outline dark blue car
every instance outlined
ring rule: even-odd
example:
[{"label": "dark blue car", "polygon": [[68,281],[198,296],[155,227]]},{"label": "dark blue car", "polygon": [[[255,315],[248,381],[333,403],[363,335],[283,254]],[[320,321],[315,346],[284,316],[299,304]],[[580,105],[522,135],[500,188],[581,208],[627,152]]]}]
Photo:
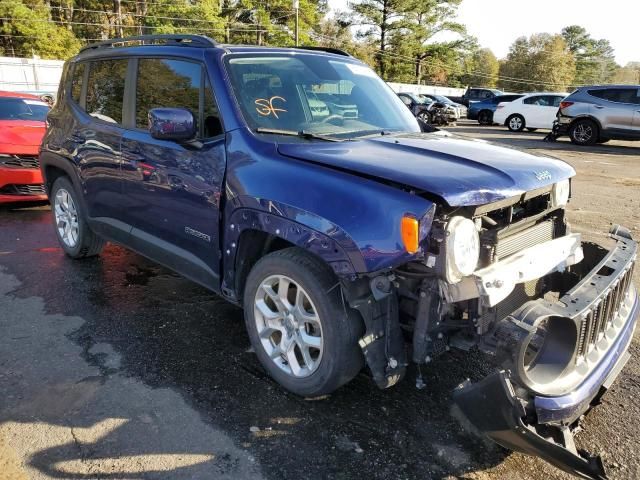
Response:
[{"label": "dark blue car", "polygon": [[569,230],[565,213],[574,169],[563,162],[440,132],[426,133],[400,99],[368,66],[339,50],[267,48],[218,44],[206,37],[159,35],[127,38],[90,45],[66,63],[56,105],[48,117],[50,127],[42,144],[40,162],[52,208],[54,230],[66,255],[78,259],[99,255],[107,240],[123,245],[179,273],[244,308],[248,336],[264,369],[285,388],[304,397],[328,394],[350,381],[366,364],[375,384],[384,389],[403,379],[409,363],[427,364],[451,349],[479,348],[497,362],[496,372],[475,384],[463,383],[453,394],[459,409],[477,428],[506,447],[541,456],[564,470],[589,478],[603,478],[602,462],[574,447],[570,431],[607,389],[626,362],[640,304],[631,278],[637,247],[628,230],[614,226],[608,250],[583,240]]},{"label": "dark blue car", "polygon": [[524,95],[512,94],[506,94],[485,99],[481,101],[471,103],[467,113],[467,118],[473,120],[478,120],[479,124],[484,125],[489,125],[493,124],[493,115],[495,112],[499,103],[510,102],[522,97]]}]

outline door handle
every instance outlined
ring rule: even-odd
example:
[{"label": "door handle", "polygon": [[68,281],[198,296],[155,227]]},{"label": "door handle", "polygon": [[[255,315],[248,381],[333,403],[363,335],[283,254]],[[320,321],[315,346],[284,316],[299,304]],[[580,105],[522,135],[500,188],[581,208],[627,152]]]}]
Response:
[{"label": "door handle", "polygon": [[595,105],[595,108],[598,109],[604,109],[605,107],[603,106]]}]

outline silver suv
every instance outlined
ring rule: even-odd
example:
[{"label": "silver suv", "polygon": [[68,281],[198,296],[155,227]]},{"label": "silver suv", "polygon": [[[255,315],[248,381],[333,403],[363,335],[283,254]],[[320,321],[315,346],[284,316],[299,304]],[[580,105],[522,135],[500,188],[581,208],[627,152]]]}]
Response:
[{"label": "silver suv", "polygon": [[557,117],[559,133],[569,135],[572,143],[582,145],[592,145],[596,143],[604,143],[611,139],[630,140],[640,140],[640,86],[635,85],[584,86],[579,88],[561,102]]}]

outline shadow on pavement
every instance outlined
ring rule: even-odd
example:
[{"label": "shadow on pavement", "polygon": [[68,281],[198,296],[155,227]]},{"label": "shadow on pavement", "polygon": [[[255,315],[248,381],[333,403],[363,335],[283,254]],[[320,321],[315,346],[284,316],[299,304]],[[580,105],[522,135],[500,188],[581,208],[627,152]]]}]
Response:
[{"label": "shadow on pavement", "polygon": [[[0,263],[21,282],[0,298],[16,314],[0,321],[2,332],[0,356],[10,377],[0,378],[10,395],[0,402],[0,432],[11,432],[29,444],[28,432],[48,431],[33,438],[42,438],[28,464],[45,474],[59,478],[116,478],[359,478],[445,478],[500,464],[508,454],[466,434],[450,413],[451,390],[467,377],[478,379],[490,368],[479,356],[452,352],[422,370],[428,387],[420,392],[414,388],[415,370],[410,370],[404,382],[392,389],[380,392],[365,373],[328,398],[311,401],[288,394],[266,376],[249,347],[240,310],[199,287],[119,247],[108,246],[102,257],[79,262],[68,259],[56,247],[47,212],[30,212],[21,218],[22,240],[16,242],[15,235],[0,231]],[[6,221],[6,214],[0,213],[0,222]]]}]

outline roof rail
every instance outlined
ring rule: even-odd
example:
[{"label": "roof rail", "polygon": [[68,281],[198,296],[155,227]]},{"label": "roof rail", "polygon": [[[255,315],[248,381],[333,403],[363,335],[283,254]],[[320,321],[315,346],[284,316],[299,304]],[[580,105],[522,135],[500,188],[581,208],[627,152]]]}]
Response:
[{"label": "roof rail", "polygon": [[88,45],[80,49],[81,52],[106,48],[113,48],[135,46],[153,46],[155,45],[168,46],[214,47],[218,45],[214,40],[206,36],[200,35],[159,34],[157,35],[145,35],[111,39],[106,41],[94,43]]},{"label": "roof rail", "polygon": [[352,56],[347,52],[343,50],[335,48],[328,47],[314,46],[299,46],[293,48],[315,51],[322,51],[335,54],[350,57]]}]

